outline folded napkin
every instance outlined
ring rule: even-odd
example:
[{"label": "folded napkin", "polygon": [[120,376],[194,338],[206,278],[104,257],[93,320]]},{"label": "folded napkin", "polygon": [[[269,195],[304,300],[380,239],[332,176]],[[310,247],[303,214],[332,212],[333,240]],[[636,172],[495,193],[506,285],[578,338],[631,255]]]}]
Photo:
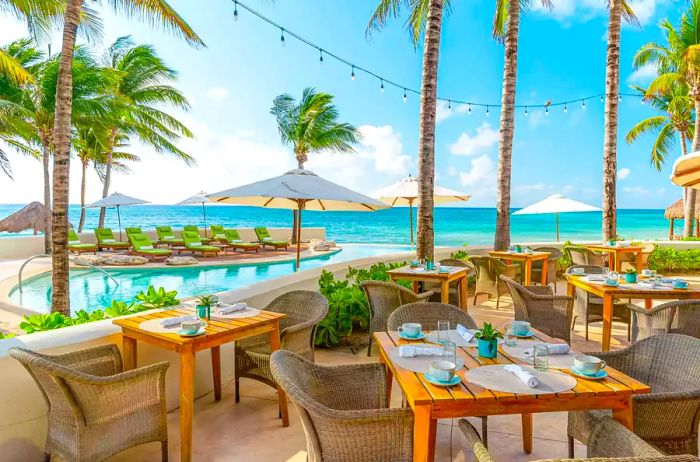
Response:
[{"label": "folded napkin", "polygon": [[185,315],[187,316],[174,317],[170,318],[166,318],[160,321],[161,326],[166,327],[170,327],[181,324],[186,321],[196,321],[196,317],[192,315]]},{"label": "folded napkin", "polygon": [[604,276],[600,275],[589,275],[588,278],[589,281],[593,281],[602,282],[605,280]]},{"label": "folded napkin", "polygon": [[457,334],[459,335],[468,343],[474,338],[474,334],[470,332],[467,328],[460,324],[457,324],[456,329]]},{"label": "folded napkin", "polygon": [[234,303],[233,305],[229,305],[222,307],[217,310],[218,314],[226,314],[245,310],[247,308],[247,304],[245,302],[242,302],[238,303]]},{"label": "folded napkin", "polygon": [[503,368],[507,372],[512,373],[518,377],[521,381],[531,388],[536,388],[539,384],[539,380],[530,372],[524,369],[517,365],[508,365]]},{"label": "folded napkin", "polygon": [[443,356],[444,352],[443,348],[435,347],[421,347],[409,345],[403,345],[399,347],[399,354],[401,357],[408,358],[422,356]]},{"label": "folded napkin", "polygon": [[[570,346],[567,344],[561,344],[547,343],[542,345],[548,346],[547,347],[549,355],[553,355],[568,354],[570,351]],[[528,357],[534,357],[534,348],[531,348],[523,352],[523,356]]]}]

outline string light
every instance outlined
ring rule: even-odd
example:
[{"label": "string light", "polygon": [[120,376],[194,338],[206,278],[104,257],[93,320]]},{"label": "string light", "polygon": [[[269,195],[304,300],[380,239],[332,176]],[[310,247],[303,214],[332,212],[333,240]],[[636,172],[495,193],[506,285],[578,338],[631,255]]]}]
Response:
[{"label": "string light", "polygon": [[549,115],[549,111],[547,106],[545,109],[545,115],[547,116]]},{"label": "string light", "polygon": [[381,83],[380,88],[381,93],[385,92],[384,91],[384,84],[383,79],[380,79]]},{"label": "string light", "polygon": [[233,11],[234,21],[237,22],[238,20],[238,11],[237,6],[238,8],[238,2],[236,1],[234,1],[234,13]]},{"label": "string light", "polygon": [[407,101],[407,97],[406,88],[404,88],[403,97],[403,101],[405,102]]},{"label": "string light", "polygon": [[600,96],[600,102],[602,103],[604,102],[604,98],[602,94]]},{"label": "string light", "polygon": [[486,116],[489,116],[490,112],[489,110],[489,106],[487,104],[486,109]]},{"label": "string light", "polygon": [[283,46],[285,46],[285,41],[284,30],[282,27],[281,31],[281,35],[280,39],[282,47]]},{"label": "string light", "polygon": [[568,111],[567,105],[565,103],[564,108],[565,109],[563,109],[566,114]]},{"label": "string light", "polygon": [[622,102],[622,94],[619,94],[618,99],[619,102]]},{"label": "string light", "polygon": [[582,102],[582,108],[585,109],[586,109],[586,104],[584,99]]},{"label": "string light", "polygon": [[451,110],[451,102],[452,101],[448,100],[448,110]]},{"label": "string light", "polygon": [[355,75],[355,68],[356,67],[352,66],[351,76],[351,80],[353,80],[354,81],[356,76]]},{"label": "string light", "polygon": [[645,100],[643,96],[641,99],[640,97],[641,104],[643,105],[645,104]]},{"label": "string light", "polygon": [[471,115],[472,111],[471,104],[469,104],[468,107],[468,114]]},{"label": "string light", "polygon": [[528,115],[528,112],[527,107],[526,105],[524,112],[524,114],[527,118]]},{"label": "string light", "polygon": [[323,50],[321,49],[319,49],[320,55],[319,61],[321,65],[323,64],[324,60],[323,54]]}]

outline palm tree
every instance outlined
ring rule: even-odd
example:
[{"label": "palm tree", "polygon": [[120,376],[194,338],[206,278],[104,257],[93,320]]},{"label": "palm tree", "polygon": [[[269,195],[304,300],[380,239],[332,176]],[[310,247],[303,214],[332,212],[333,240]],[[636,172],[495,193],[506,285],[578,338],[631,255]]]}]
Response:
[{"label": "palm tree", "polygon": [[[177,78],[177,73],[166,65],[152,46],[144,44],[136,45],[129,36],[119,38],[108,48],[104,59],[106,67],[120,76],[117,84],[112,88],[113,110],[110,114],[106,149],[105,172],[103,184],[103,198],[108,196],[111,183],[112,161],[115,138],[119,136],[138,138],[141,142],[154,148],[156,152],[172,155],[183,160],[189,165],[194,164],[194,159],[174,145],[181,137],[191,138],[192,134],[188,128],[160,108],[166,106],[173,106],[183,110],[189,110],[189,102],[179,90],[168,84]],[[104,226],[105,209],[101,208],[98,227]]]},{"label": "palm tree", "polygon": [[[635,66],[641,66],[650,63],[656,64],[661,74],[647,88],[647,96],[670,97],[678,88],[686,87],[694,106],[695,118],[691,150],[695,152],[700,151],[700,89],[700,27],[700,0],[690,0],[688,8],[681,16],[678,28],[674,28],[668,20],[662,22],[661,26],[666,35],[666,44],[648,43],[641,48],[635,56]],[[695,216],[696,190],[688,187],[685,197],[684,237],[689,237],[693,235]]]},{"label": "palm tree", "polygon": [[402,6],[410,8],[409,17],[406,23],[413,43],[416,48],[423,34],[423,59],[420,109],[420,119],[418,153],[419,199],[416,250],[418,258],[434,259],[434,226],[433,208],[435,158],[435,132],[437,101],[437,80],[443,9],[449,6],[449,0],[381,0],[370,19],[367,32],[383,27],[390,16],[397,17]]},{"label": "palm tree", "polygon": [[[75,46],[76,36],[81,17],[83,0],[66,0],[63,27],[62,47],[56,96],[56,107],[54,127],[54,143],[55,149],[53,179],[54,194],[52,218],[53,242],[52,277],[52,311],[68,313],[70,309],[68,278],[69,274],[67,243],[68,221],[68,193],[71,133],[72,81],[71,65]],[[185,38],[190,44],[203,45],[202,41],[186,22],[175,12],[165,0],[153,0],[146,2],[142,0],[121,0],[110,3],[119,11],[125,12],[129,15],[144,18],[155,24],[160,23],[166,28]]]},{"label": "palm tree", "polygon": [[[305,88],[298,103],[290,94],[281,94],[275,98],[270,112],[276,119],[281,139],[285,144],[291,145],[300,170],[308,160],[309,154],[323,151],[345,153],[354,151],[353,145],[357,143],[359,133],[356,127],[348,123],[339,122],[339,113],[333,101],[333,96],[327,93],[319,92],[312,88]],[[296,242],[296,226],[293,226],[292,242]],[[296,209],[293,213],[294,224],[298,223]]]}]

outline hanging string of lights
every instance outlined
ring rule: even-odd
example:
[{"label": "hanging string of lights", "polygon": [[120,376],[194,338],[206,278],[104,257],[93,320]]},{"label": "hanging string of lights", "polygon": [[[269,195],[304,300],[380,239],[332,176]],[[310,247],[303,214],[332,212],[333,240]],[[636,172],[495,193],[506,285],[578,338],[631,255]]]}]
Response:
[{"label": "hanging string of lights", "polygon": [[[383,93],[387,85],[403,91],[403,101],[407,102],[408,94],[420,95],[420,91],[389,79],[336,54],[292,31],[238,0],[233,0],[234,6],[233,16],[236,22],[239,18],[239,7],[255,16],[264,22],[280,30],[280,41],[282,46],[286,46],[286,36],[292,37],[303,44],[318,51],[320,65],[324,64],[324,58],[330,58],[350,68],[350,78],[354,81],[357,73],[363,73],[377,80],[379,84],[379,89]],[[568,112],[568,108],[573,105],[581,105],[581,109],[586,109],[586,102],[595,99],[599,99],[601,103],[604,102],[605,93],[598,93],[589,96],[554,102],[550,100],[543,104],[516,104],[514,108],[524,109],[524,115],[528,117],[528,108],[544,109],[545,115],[549,115],[549,109],[555,107],[563,107],[563,112]],[[485,108],[486,115],[490,115],[490,109],[501,108],[501,103],[487,103],[463,100],[456,98],[447,98],[438,96],[437,100],[447,104],[448,109],[451,110],[453,104],[466,106],[466,111],[471,114],[472,107]],[[618,99],[621,103],[624,97],[640,97],[636,94],[619,93]],[[644,98],[640,102],[644,105]]]}]

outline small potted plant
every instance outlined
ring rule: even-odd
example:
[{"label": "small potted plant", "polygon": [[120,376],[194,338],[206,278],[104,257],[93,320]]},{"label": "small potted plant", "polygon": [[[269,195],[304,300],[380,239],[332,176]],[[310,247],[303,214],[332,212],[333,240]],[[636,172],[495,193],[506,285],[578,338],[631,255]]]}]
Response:
[{"label": "small potted plant", "polygon": [[483,328],[475,334],[475,338],[477,338],[478,353],[480,357],[490,358],[494,358],[497,356],[498,344],[498,339],[502,339],[504,337],[501,333],[494,329],[493,325],[489,323],[484,323]]},{"label": "small potted plant", "polygon": [[625,280],[628,283],[636,283],[637,281],[637,273],[635,269],[632,268],[626,269]]},{"label": "small potted plant", "polygon": [[197,306],[196,307],[197,315],[200,319],[204,319],[211,320],[211,306],[214,304],[216,297],[212,295],[205,295],[200,297],[199,297]]}]

